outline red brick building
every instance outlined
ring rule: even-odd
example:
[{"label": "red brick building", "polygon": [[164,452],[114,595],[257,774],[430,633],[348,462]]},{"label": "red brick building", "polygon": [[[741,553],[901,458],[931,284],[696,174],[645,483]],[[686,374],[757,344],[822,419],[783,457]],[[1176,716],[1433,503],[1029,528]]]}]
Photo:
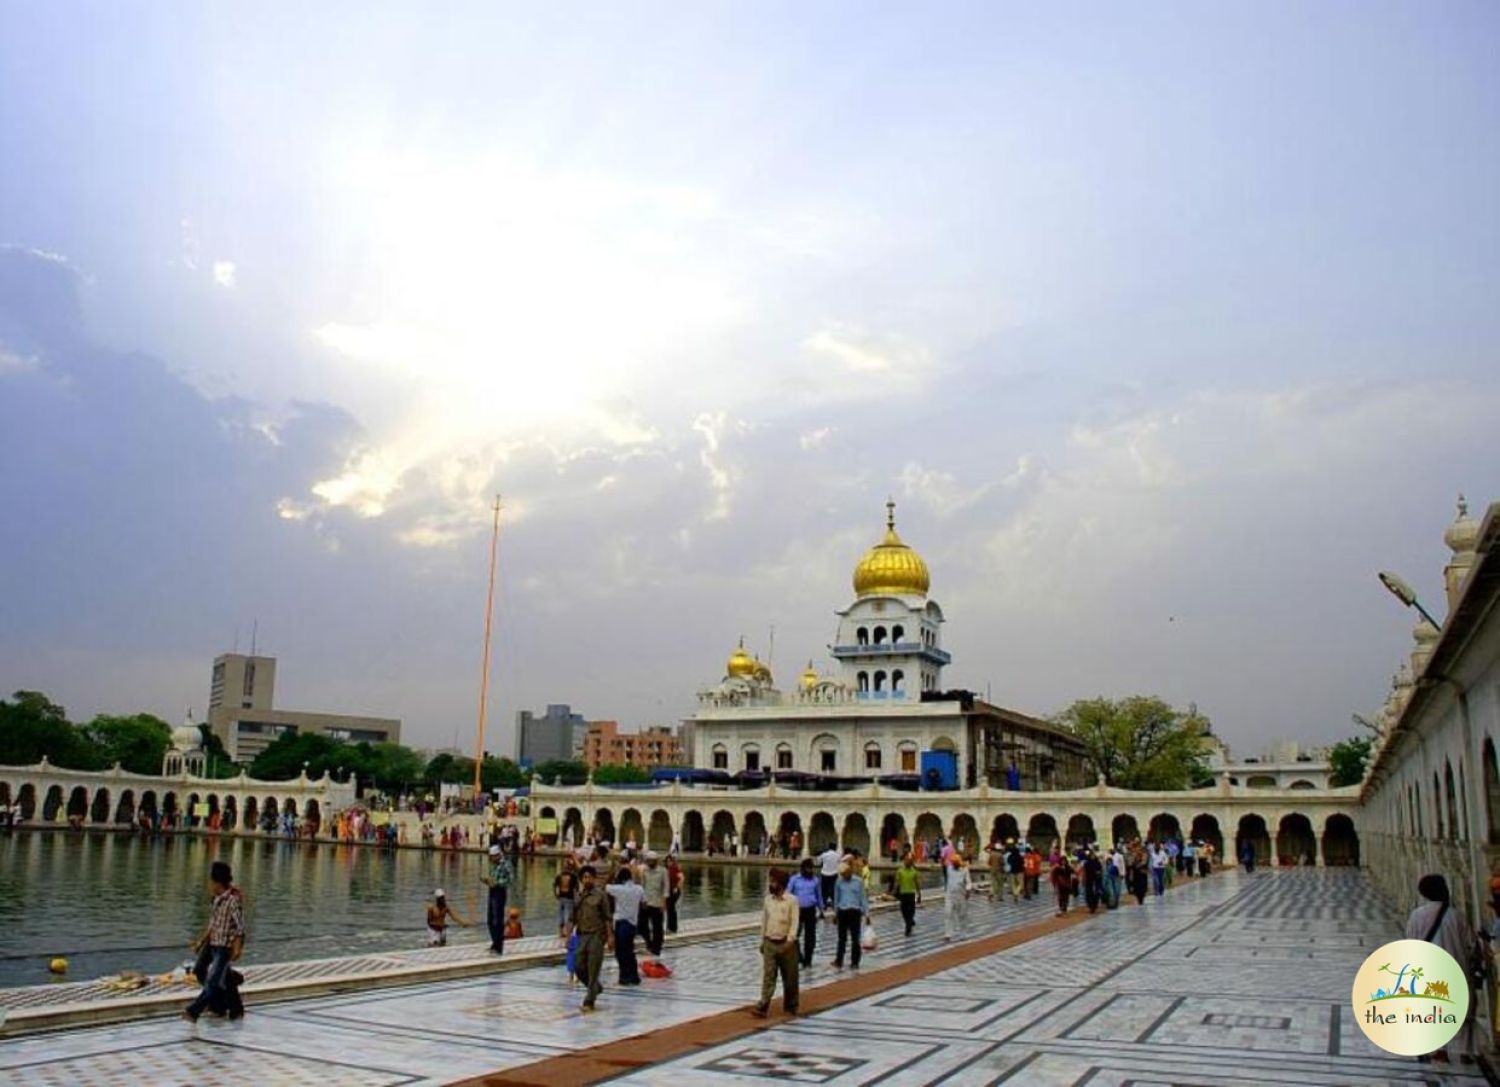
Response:
[{"label": "red brick building", "polygon": [[647,769],[684,764],[686,760],[681,740],[671,728],[663,726],[652,727],[638,733],[622,733],[616,720],[588,721],[583,743],[583,760],[590,770],[606,765],[628,765]]}]

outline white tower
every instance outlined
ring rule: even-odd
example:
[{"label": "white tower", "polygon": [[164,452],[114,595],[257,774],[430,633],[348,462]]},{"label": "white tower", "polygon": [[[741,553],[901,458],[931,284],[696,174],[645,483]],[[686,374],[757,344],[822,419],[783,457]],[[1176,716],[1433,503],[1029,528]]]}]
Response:
[{"label": "white tower", "polygon": [[941,647],[942,611],[927,595],[931,579],[923,559],[895,534],[894,501],[887,501],[887,531],[882,541],[869,550],[856,567],[852,578],[856,599],[848,608],[837,613],[840,618],[837,640],[831,651],[844,669],[844,681],[860,700],[919,700],[922,692],[942,690],[942,669],[952,659]]}]

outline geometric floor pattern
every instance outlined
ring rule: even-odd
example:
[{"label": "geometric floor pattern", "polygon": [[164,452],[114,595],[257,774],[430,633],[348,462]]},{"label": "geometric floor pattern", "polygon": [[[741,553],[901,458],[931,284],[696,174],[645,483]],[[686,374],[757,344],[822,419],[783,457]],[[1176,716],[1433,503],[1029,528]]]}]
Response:
[{"label": "geometric floor pattern", "polygon": [[[1483,1078],[1385,1054],[1366,1043],[1346,1004],[1353,973],[1370,949],[1400,934],[1398,919],[1356,871],[1282,870],[1245,875],[1227,871],[1074,927],[835,1008],[634,1073],[615,1082],[645,1087],[789,1083],[845,1085],[994,1084],[1093,1087],[1207,1087],[1213,1085],[1451,1084],[1478,1087]],[[172,1084],[207,1083],[434,1085],[522,1064],[746,1005],[756,999],[760,967],[755,938],[741,935],[667,950],[677,976],[629,989],[615,987],[610,963],[597,1015],[578,1013],[579,991],[558,967],[258,1006],[239,1024],[162,1020],[0,1041],[0,1082],[17,1085]],[[941,944],[941,908],[921,911],[916,937],[902,938],[895,918],[877,919],[882,942],[868,965],[884,965],[926,954]],[[988,935],[1046,917],[1048,903],[997,904],[975,899],[970,935]],[[831,981],[831,926],[824,926],[804,987]]]}]

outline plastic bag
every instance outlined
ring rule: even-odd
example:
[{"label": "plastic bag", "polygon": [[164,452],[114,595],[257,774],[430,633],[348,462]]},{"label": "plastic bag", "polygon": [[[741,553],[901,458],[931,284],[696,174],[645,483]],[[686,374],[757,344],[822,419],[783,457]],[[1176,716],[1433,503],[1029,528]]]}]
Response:
[{"label": "plastic bag", "polygon": [[872,924],[867,921],[863,929],[861,937],[861,949],[867,951],[875,951],[878,945],[878,939]]},{"label": "plastic bag", "polygon": [[641,973],[650,978],[670,978],[673,973],[672,969],[659,959],[649,958],[642,961],[640,967]]},{"label": "plastic bag", "polygon": [[579,945],[579,933],[575,930],[568,939],[565,965],[567,973],[571,975],[576,974],[577,964],[577,952]]}]

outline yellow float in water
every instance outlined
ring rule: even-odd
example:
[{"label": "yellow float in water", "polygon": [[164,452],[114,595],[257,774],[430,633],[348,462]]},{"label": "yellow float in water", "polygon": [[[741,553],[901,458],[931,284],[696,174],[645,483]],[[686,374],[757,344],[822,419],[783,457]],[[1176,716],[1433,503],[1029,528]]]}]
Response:
[{"label": "yellow float in water", "polygon": [[68,961],[64,958],[58,957],[51,960],[49,967],[49,971],[54,974],[65,974],[68,969]]}]

